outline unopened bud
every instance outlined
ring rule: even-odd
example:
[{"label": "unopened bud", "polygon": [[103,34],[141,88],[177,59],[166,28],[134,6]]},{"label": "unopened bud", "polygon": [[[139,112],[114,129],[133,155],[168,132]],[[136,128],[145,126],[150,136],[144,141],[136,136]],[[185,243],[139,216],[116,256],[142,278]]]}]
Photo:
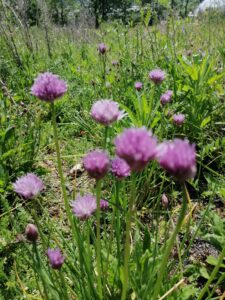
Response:
[{"label": "unopened bud", "polygon": [[166,195],[164,194],[163,194],[161,199],[162,203],[162,206],[165,208],[167,208],[169,204],[169,201]]},{"label": "unopened bud", "polygon": [[25,234],[27,239],[28,240],[32,242],[36,242],[38,238],[38,232],[37,227],[33,224],[28,224],[25,230]]},{"label": "unopened bud", "polygon": [[109,206],[108,201],[104,200],[100,200],[100,209],[104,211],[105,210],[107,210]]}]

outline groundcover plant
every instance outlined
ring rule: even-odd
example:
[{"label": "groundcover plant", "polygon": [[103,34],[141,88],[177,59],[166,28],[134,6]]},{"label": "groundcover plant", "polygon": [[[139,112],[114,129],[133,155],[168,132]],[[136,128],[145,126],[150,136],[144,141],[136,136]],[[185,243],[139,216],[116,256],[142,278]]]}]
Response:
[{"label": "groundcover plant", "polygon": [[[222,48],[224,44],[224,20],[206,19],[197,21],[169,19],[165,27],[161,24],[148,28],[144,22],[137,25],[105,24],[98,30],[88,29],[85,37],[66,29],[44,28],[45,38],[41,29],[35,28],[30,32],[31,44],[37,43],[35,51],[25,47],[15,52],[23,38],[23,33],[12,32],[14,54],[21,60],[11,60],[5,40],[1,39],[5,63],[0,70],[3,75],[1,97],[0,176],[1,208],[0,281],[2,299],[137,299],[145,300],[174,299],[224,299],[225,270],[224,172],[224,69],[225,57]],[[209,25],[208,20],[221,23],[218,32]],[[43,54],[38,41],[45,49]]]}]

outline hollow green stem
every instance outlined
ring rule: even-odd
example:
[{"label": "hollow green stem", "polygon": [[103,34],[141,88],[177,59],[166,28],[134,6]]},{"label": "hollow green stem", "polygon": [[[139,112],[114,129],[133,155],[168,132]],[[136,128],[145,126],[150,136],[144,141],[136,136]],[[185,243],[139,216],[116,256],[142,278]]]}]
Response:
[{"label": "hollow green stem", "polygon": [[52,121],[53,131],[55,143],[57,159],[58,169],[59,174],[60,178],[62,193],[67,216],[69,220],[71,226],[73,226],[72,216],[67,195],[65,181],[63,174],[61,158],[60,151],[58,136],[57,132],[57,128],[55,111],[54,102],[52,104],[51,102]]},{"label": "hollow green stem", "polygon": [[33,243],[33,251],[35,254],[36,258],[36,262],[35,271],[37,271],[37,272],[40,277],[42,281],[43,287],[44,289],[45,299],[48,300],[50,299],[48,292],[48,286],[46,284],[45,279],[42,273],[41,262],[40,264],[40,259],[36,243]]},{"label": "hollow green stem", "polygon": [[225,255],[225,244],[223,248],[223,249],[219,257],[218,261],[211,274],[203,289],[202,289],[200,294],[197,299],[197,300],[201,300],[207,291],[209,287],[209,286],[214,279],[217,274],[222,263]]},{"label": "hollow green stem", "polygon": [[101,188],[101,180],[97,180],[96,185],[96,191],[97,209],[96,213],[97,219],[97,230],[96,249],[97,265],[97,269],[98,275],[97,277],[98,291],[100,299],[104,299],[102,297],[102,283],[101,279],[102,275],[101,266],[101,248],[100,229],[100,206]]},{"label": "hollow green stem", "polygon": [[154,289],[153,300],[157,299],[158,295],[160,291],[160,287],[162,286],[162,283],[164,275],[168,260],[170,254],[173,246],[176,240],[176,237],[182,225],[184,219],[188,201],[189,196],[185,183],[183,183],[183,198],[182,205],[180,213],[178,220],[171,237],[170,239],[163,255],[161,263],[158,270],[157,279]]},{"label": "hollow green stem", "polygon": [[131,244],[130,240],[130,236],[132,219],[135,209],[135,204],[134,206],[136,196],[135,185],[136,181],[135,174],[132,174],[132,178],[131,197],[129,204],[128,213],[127,212],[126,223],[126,233],[125,242],[124,261],[124,277],[123,288],[122,293],[121,300],[125,300],[126,298],[127,291],[129,279],[129,268],[130,248]]},{"label": "hollow green stem", "polygon": [[[116,184],[116,203],[115,208],[116,224],[116,233],[117,249],[117,255],[119,261],[121,257],[120,252],[120,223],[119,206],[119,193],[120,187],[120,183],[117,179]],[[119,263],[120,265],[120,262]]]},{"label": "hollow green stem", "polygon": [[[74,237],[76,241],[79,235],[77,227],[75,226],[75,222],[73,222],[73,218],[69,203],[67,196],[65,181],[63,174],[61,157],[58,137],[57,130],[56,117],[54,103],[51,103],[52,121],[53,131],[55,143],[57,159],[58,169],[59,174],[60,178],[62,193],[63,198],[67,216],[69,222],[72,229],[73,237]],[[82,276],[84,279],[84,271],[82,261],[82,255],[80,251],[79,252],[79,258],[81,269]]]},{"label": "hollow green stem", "polygon": [[109,131],[109,127],[107,126],[105,126],[104,139],[104,147],[105,151],[107,148],[107,144]]},{"label": "hollow green stem", "polygon": [[68,300],[70,299],[68,293],[67,289],[67,285],[65,281],[64,275],[62,271],[63,270],[59,270],[59,276],[61,281],[63,296],[64,298],[62,299]]}]

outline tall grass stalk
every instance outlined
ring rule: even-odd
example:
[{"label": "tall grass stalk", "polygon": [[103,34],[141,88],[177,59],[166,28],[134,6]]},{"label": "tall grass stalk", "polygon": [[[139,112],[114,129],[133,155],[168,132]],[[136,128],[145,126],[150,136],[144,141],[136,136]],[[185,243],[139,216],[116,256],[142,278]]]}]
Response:
[{"label": "tall grass stalk", "polygon": [[176,225],[172,235],[170,239],[163,255],[161,263],[158,270],[158,274],[156,283],[154,288],[153,299],[153,300],[157,299],[160,292],[160,289],[162,285],[162,282],[167,264],[172,248],[176,240],[177,234],[178,234],[181,227],[182,226],[186,211],[189,197],[188,191],[184,182],[182,186],[183,190],[183,198],[182,205],[179,217]]},{"label": "tall grass stalk", "polygon": [[132,219],[134,212],[134,205],[136,197],[136,177],[134,173],[132,174],[131,185],[131,198],[129,202],[129,206],[127,215],[126,220],[126,233],[125,242],[124,259],[124,263],[123,270],[124,274],[123,283],[123,288],[122,293],[121,300],[125,300],[127,292],[129,280],[129,267],[130,249],[131,245],[130,236],[131,229]]},{"label": "tall grass stalk", "polygon": [[59,173],[61,186],[63,198],[65,206],[67,216],[69,220],[71,227],[73,227],[73,223],[71,211],[69,204],[69,202],[67,196],[65,181],[63,173],[61,157],[60,152],[59,142],[58,137],[57,130],[56,117],[54,103],[51,103],[52,122],[54,136],[56,151],[57,158],[58,170]]},{"label": "tall grass stalk", "polygon": [[97,219],[97,234],[96,247],[97,265],[97,272],[98,272],[97,276],[98,290],[100,299],[103,299],[102,294],[102,279],[101,260],[101,246],[100,227],[100,206],[101,188],[101,180],[97,180],[96,185],[96,191],[97,209],[96,213]]}]

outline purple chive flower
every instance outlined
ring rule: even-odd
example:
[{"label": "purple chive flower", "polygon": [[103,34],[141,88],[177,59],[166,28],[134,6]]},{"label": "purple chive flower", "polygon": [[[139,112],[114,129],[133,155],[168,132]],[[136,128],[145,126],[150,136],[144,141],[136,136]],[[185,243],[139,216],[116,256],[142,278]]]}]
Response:
[{"label": "purple chive flower", "polygon": [[116,153],[119,157],[124,159],[130,166],[131,170],[136,171],[141,171],[146,165],[149,161],[155,158],[157,147],[157,143],[156,138],[152,136],[150,132],[146,128],[135,128],[125,129],[124,132],[115,139]]},{"label": "purple chive flower", "polygon": [[185,115],[183,114],[174,114],[173,116],[173,120],[174,124],[178,125],[182,125],[184,123],[185,119]]},{"label": "purple chive flower", "polygon": [[29,224],[26,226],[25,233],[27,240],[31,241],[32,242],[36,242],[38,238],[38,232],[37,227],[33,224]]},{"label": "purple chive flower", "polygon": [[84,220],[88,219],[96,210],[97,208],[96,197],[91,194],[87,194],[83,196],[78,195],[75,201],[72,201],[71,205],[72,205],[73,212],[79,219]]},{"label": "purple chive flower", "polygon": [[31,199],[38,195],[44,188],[43,182],[42,181],[39,177],[32,173],[28,173],[28,174],[17,179],[13,186],[15,192],[26,199]]},{"label": "purple chive flower", "polygon": [[40,74],[36,79],[31,89],[31,94],[42,100],[49,102],[52,102],[58,98],[59,98],[64,95],[67,90],[67,86],[65,82],[66,81],[61,80],[58,75],[55,75],[49,72],[48,72]]},{"label": "purple chive flower", "polygon": [[159,69],[156,69],[152,71],[149,74],[149,76],[150,80],[151,80],[156,84],[158,85],[162,83],[165,78],[165,72]]},{"label": "purple chive flower", "polygon": [[109,206],[108,201],[104,200],[100,200],[100,209],[104,211],[105,210],[107,210]]},{"label": "purple chive flower", "polygon": [[49,248],[47,251],[47,255],[52,268],[55,269],[60,269],[62,266],[64,262],[65,258],[62,254],[60,249],[59,248],[51,249]]},{"label": "purple chive flower", "polygon": [[135,88],[138,92],[139,91],[142,89],[143,85],[141,82],[136,82],[135,84]]},{"label": "purple chive flower", "polygon": [[89,152],[84,158],[83,161],[84,167],[88,173],[90,177],[92,177],[96,179],[96,180],[100,179],[104,177],[108,171],[109,167],[109,159],[107,153],[103,151],[99,150]]},{"label": "purple chive flower", "polygon": [[114,176],[118,178],[116,179],[121,179],[125,178],[129,176],[131,172],[130,167],[125,160],[118,157],[116,157],[116,158],[112,160],[111,165],[111,171]]},{"label": "purple chive flower", "polygon": [[115,102],[111,100],[106,100],[108,99],[104,100],[100,100],[94,103],[91,109],[91,115],[93,119],[103,125],[107,126],[120,119],[124,117],[124,112],[119,110],[119,108],[118,103]]},{"label": "purple chive flower", "polygon": [[98,46],[98,49],[99,53],[104,54],[106,53],[107,49],[106,45],[104,43],[100,43]]},{"label": "purple chive flower", "polygon": [[172,97],[173,92],[171,90],[167,90],[169,91],[166,91],[166,93],[162,94],[160,100],[161,104],[164,105],[170,102]]},{"label": "purple chive flower", "polygon": [[118,66],[119,65],[119,61],[117,60],[113,60],[112,63],[113,66]]},{"label": "purple chive flower", "polygon": [[158,146],[158,151],[157,155],[160,166],[166,170],[169,173],[175,177],[179,181],[184,181],[195,176],[196,170],[196,157],[195,146],[190,144],[188,140],[175,139],[174,141],[169,142],[165,142]]}]

